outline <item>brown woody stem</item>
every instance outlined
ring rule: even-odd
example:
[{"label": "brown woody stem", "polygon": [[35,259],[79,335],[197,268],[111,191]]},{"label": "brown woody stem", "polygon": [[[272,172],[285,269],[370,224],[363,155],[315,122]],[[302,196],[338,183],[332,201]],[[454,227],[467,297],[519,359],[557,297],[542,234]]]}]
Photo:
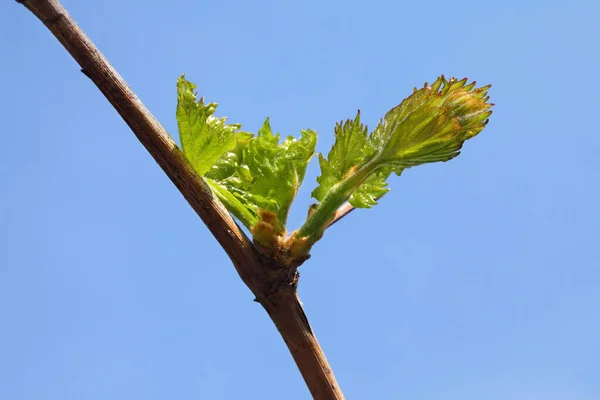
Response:
[{"label": "brown woody stem", "polygon": [[287,292],[280,291],[260,301],[266,310],[284,339],[314,399],[328,400],[333,399],[345,399],[325,356],[310,326],[296,291]]},{"label": "brown woody stem", "polygon": [[296,269],[276,264],[261,253],[237,225],[222,204],[213,194],[203,179],[197,175],[173,140],[81,29],[57,0],[17,0],[42,21],[82,68],[82,72],[91,79],[129,126],[136,136],[193,208],[229,256],[241,278],[264,307],[279,330],[307,384],[312,395],[317,399],[343,399],[343,395],[306,318],[296,292],[297,278]]}]

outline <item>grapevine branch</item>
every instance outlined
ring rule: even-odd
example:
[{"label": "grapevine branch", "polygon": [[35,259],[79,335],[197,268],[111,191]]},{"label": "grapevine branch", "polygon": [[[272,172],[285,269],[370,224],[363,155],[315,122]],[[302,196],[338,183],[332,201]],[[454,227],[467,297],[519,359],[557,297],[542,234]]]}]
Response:
[{"label": "grapevine branch", "polygon": [[[258,250],[235,222],[222,204],[213,194],[203,179],[196,174],[170,136],[75,22],[58,0],[16,0],[32,12],[52,33],[82,68],[82,72],[91,79],[124,120],[147,150],[179,190],[229,256],[240,277],[256,297],[256,301],[263,306],[283,337],[314,399],[344,399],[331,369],[305,315],[297,293],[298,274],[295,267],[283,266],[268,258]],[[283,393],[282,398],[288,397]]]}]

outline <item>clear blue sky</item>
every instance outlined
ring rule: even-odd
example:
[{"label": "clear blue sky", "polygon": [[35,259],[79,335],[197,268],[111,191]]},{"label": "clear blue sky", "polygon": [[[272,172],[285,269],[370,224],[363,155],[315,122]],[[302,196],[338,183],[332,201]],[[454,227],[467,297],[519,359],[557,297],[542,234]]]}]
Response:
[{"label": "clear blue sky", "polygon": [[[65,6],[171,134],[175,135],[175,81],[184,71],[208,100],[220,103],[218,113],[254,132],[268,115],[274,129],[288,135],[310,127],[319,133],[318,151],[329,151],[335,121],[353,117],[358,108],[370,126],[417,87],[443,73],[493,84],[491,95],[496,107],[488,129],[465,145],[462,155],[452,162],[415,168],[391,180],[392,191],[372,210],[358,211],[331,229],[313,251],[313,258],[301,268],[300,292],[311,322],[348,399],[589,400],[600,398],[600,264],[598,258],[600,218],[599,49],[598,1],[410,2],[382,1],[96,1],[64,0]],[[0,3],[0,112],[3,118],[0,169],[0,400],[190,399],[309,399],[309,394],[274,326],[237,276],[222,249],[113,109],[43,25],[14,0]],[[300,226],[319,170],[314,159],[291,217],[290,227]]]}]

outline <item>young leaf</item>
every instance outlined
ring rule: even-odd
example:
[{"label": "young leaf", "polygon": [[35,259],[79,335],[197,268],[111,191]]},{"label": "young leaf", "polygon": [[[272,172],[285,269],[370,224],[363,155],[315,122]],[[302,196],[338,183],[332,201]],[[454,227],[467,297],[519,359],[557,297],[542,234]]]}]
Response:
[{"label": "young leaf", "polygon": [[314,153],[316,142],[316,133],[311,130],[301,131],[301,138],[297,140],[291,136],[279,144],[280,135],[272,133],[268,117],[259,131],[257,137],[248,144],[243,153],[243,164],[247,165],[253,180],[250,186],[250,190],[256,202],[260,209],[269,211],[276,215],[279,228],[285,229],[285,224],[291,204],[296,195],[303,180],[308,162]]},{"label": "young leaf", "polygon": [[388,191],[385,181],[391,172],[400,175],[404,169],[425,163],[448,161],[459,154],[464,141],[478,134],[487,124],[493,104],[487,103],[489,86],[474,89],[475,82],[467,85],[467,80],[446,79],[442,76],[430,86],[426,84],[422,89],[416,90],[398,106],[390,110],[368,138],[358,116],[352,121],[336,125],[336,140],[327,160],[320,156],[321,176],[317,179],[319,184],[312,196],[321,202],[312,209],[304,225],[289,238],[287,245],[295,257],[305,257],[313,244],[320,238],[339,207],[348,200],[354,207],[369,207],[376,204],[376,200]]},{"label": "young leaf", "polygon": [[[368,137],[368,128],[360,122],[360,110],[354,120],[348,120],[344,123],[337,123],[334,130],[335,142],[327,158],[320,154],[319,161],[322,173],[317,179],[319,186],[312,192],[312,196],[319,201],[323,201],[325,197],[337,183],[343,180],[345,176],[364,164],[375,152],[375,147]],[[375,199],[380,197],[387,192],[385,180],[388,176],[373,175],[350,196],[349,201],[354,207],[367,208],[377,204]]]},{"label": "young leaf", "polygon": [[369,208],[378,204],[377,200],[391,190],[387,187],[387,183],[386,181],[389,175],[389,172],[380,171],[375,173],[370,176],[353,192],[348,201],[354,208]]},{"label": "young leaf", "polygon": [[251,228],[255,240],[266,247],[276,247],[280,237],[286,233],[286,222],[290,206],[303,180],[308,162],[314,153],[316,142],[316,132],[309,130],[303,131],[299,141],[290,136],[280,144],[280,134],[273,135],[268,118],[254,138],[245,133],[237,133],[237,144],[235,150],[227,153],[206,173],[206,179],[217,195],[230,211],[248,227]]},{"label": "young leaf", "polygon": [[235,216],[246,226],[250,228],[258,222],[259,216],[259,209],[249,191],[249,185],[252,179],[246,166],[240,165],[243,149],[249,142],[254,135],[244,132],[237,132],[236,137],[237,145],[235,151],[229,152],[223,155],[217,162],[205,175],[205,179],[213,191],[231,213]]},{"label": "young leaf", "polygon": [[217,107],[215,103],[204,104],[204,99],[196,100],[195,86],[182,75],[177,82],[178,97],[177,118],[183,151],[198,174],[204,177],[209,186],[230,212],[252,231],[255,242],[271,250],[279,249],[286,232],[286,222],[291,204],[297,193],[304,177],[308,162],[314,153],[316,142],[316,133],[311,130],[302,131],[300,139],[289,136],[280,144],[280,134],[273,135],[268,117],[255,138],[251,133],[238,132],[242,125],[225,123],[225,118],[217,118],[213,115]]},{"label": "young leaf", "polygon": [[490,109],[492,105],[486,102],[488,86],[473,90],[474,82],[466,87],[467,79],[460,80],[452,79],[448,82],[442,75],[433,85],[417,90],[399,105],[388,112],[383,121],[373,134],[372,141],[377,148],[379,164],[393,166],[396,170],[427,163],[450,160],[459,154],[464,141],[476,135],[484,128],[491,113]]},{"label": "young leaf", "polygon": [[238,124],[225,124],[225,118],[217,118],[213,116],[217,106],[216,102],[205,104],[203,97],[196,103],[196,86],[190,82],[182,75],[177,81],[178,101],[176,114],[183,152],[199,175],[204,175],[217,161],[225,153],[235,148],[236,142],[235,133],[242,126]]},{"label": "young leaf", "polygon": [[244,148],[252,139],[253,135],[246,132],[235,132],[241,128],[241,124],[225,124],[225,118],[217,118],[213,116],[218,104],[212,103],[204,104],[204,99],[196,100],[196,86],[190,82],[182,75],[177,82],[178,101],[176,114],[182,147],[184,153],[198,174],[204,177],[213,191],[225,205],[227,209],[248,227],[254,225],[258,220],[258,208],[252,204],[252,200],[244,190],[244,185],[239,182],[239,176],[245,176],[237,172],[240,167],[238,161]]}]

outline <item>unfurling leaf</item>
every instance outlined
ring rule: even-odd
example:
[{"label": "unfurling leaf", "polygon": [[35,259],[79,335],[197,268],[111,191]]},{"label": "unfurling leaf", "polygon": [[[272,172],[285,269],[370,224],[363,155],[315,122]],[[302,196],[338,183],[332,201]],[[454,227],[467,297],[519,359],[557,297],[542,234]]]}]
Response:
[{"label": "unfurling leaf", "polygon": [[389,175],[389,172],[382,171],[374,173],[370,176],[353,192],[348,201],[354,208],[369,208],[377,204],[377,200],[391,190],[387,187],[387,183],[386,181]]},{"label": "unfurling leaf", "polygon": [[398,106],[389,111],[372,133],[367,136],[367,128],[360,123],[360,114],[354,119],[335,125],[335,142],[327,158],[320,156],[321,175],[317,179],[319,186],[311,193],[320,203],[312,209],[307,221],[293,236],[291,240],[302,240],[302,246],[291,242],[288,247],[297,249],[297,256],[303,256],[320,237],[334,216],[336,210],[347,200],[352,206],[366,208],[376,204],[376,200],[388,192],[386,180],[392,171],[400,175],[405,169],[422,164],[450,160],[458,155],[464,142],[479,133],[487,124],[493,104],[487,103],[489,86],[474,89],[475,82],[467,85],[467,80],[446,79],[442,76],[432,84],[417,90]]},{"label": "unfurling leaf", "polygon": [[196,101],[195,85],[188,81],[182,75],[177,82],[178,95],[177,118],[183,151],[198,174],[202,176],[230,212],[252,231],[255,241],[267,248],[276,247],[286,232],[286,223],[290,207],[303,180],[308,162],[314,153],[316,142],[316,133],[311,130],[302,131],[300,139],[289,136],[280,144],[280,134],[275,135],[271,130],[268,117],[256,136],[246,132],[238,132],[242,125],[237,124],[227,125],[224,118],[213,117],[218,104],[212,103],[205,104],[203,99]]},{"label": "unfurling leaf", "polygon": [[181,76],[177,81],[178,97],[177,111],[176,113],[182,148],[184,153],[198,174],[202,175],[212,167],[222,155],[234,148],[236,142],[234,133],[241,128],[241,124],[225,124],[225,118],[215,118],[213,115],[217,107],[216,103],[204,104],[203,98],[196,102],[195,85]]},{"label": "unfurling leaf", "polygon": [[276,218],[276,229],[284,232],[289,209],[299,189],[304,177],[308,162],[314,153],[316,142],[316,133],[311,130],[301,131],[301,137],[298,141],[293,136],[288,137],[279,145],[280,135],[272,133],[268,117],[255,139],[251,141],[244,150],[243,157],[243,163],[248,166],[249,171],[253,178],[249,189],[260,209],[268,211],[274,214]]},{"label": "unfurling leaf", "polygon": [[467,85],[467,80],[446,79],[442,76],[431,85],[426,84],[387,113],[371,133],[360,121],[360,111],[354,119],[335,124],[335,142],[327,157],[319,156],[321,174],[317,179],[319,185],[311,194],[319,202],[312,206],[303,227],[287,236],[286,222],[290,208],[305,175],[307,164],[314,153],[317,134],[311,130],[303,130],[299,139],[290,136],[280,143],[280,135],[272,132],[268,117],[256,136],[240,131],[240,124],[226,124],[225,119],[213,116],[217,105],[203,100],[196,101],[195,86],[182,76],[177,82],[178,94],[177,119],[184,153],[196,171],[202,176],[229,211],[251,230],[254,240],[261,248],[285,263],[297,265],[306,258],[311,247],[319,239],[341,205],[346,202],[357,208],[368,208],[377,204],[377,200],[388,192],[387,179],[392,172],[400,175],[405,169],[422,164],[450,160],[459,154],[464,142],[479,133],[487,124],[492,105],[488,101],[487,92],[490,86],[475,88],[475,82]]},{"label": "unfurling leaf", "polygon": [[[222,200],[225,204],[233,203],[227,208],[251,229],[256,240],[262,244],[275,241],[275,237],[283,236],[286,231],[286,223],[289,210],[303,180],[308,162],[314,153],[316,142],[316,132],[309,130],[302,131],[301,138],[297,140],[290,136],[280,143],[280,134],[273,135],[268,118],[259,131],[257,136],[249,140],[244,137],[238,139],[237,154],[231,152],[224,156],[206,175],[207,181],[211,186],[217,185],[235,198],[235,203],[232,199]],[[238,210],[242,205],[251,216],[245,223]]]},{"label": "unfurling leaf", "polygon": [[[321,202],[337,183],[342,181],[347,174],[351,174],[372,157],[375,152],[375,148],[369,139],[367,127],[360,123],[360,111],[355,119],[336,124],[334,132],[335,136],[335,144],[329,153],[327,158],[320,154],[319,159],[321,174],[317,179],[319,186],[312,192],[312,196]],[[380,197],[387,192],[385,180],[388,176],[373,175],[350,196],[349,201],[354,207],[367,208],[376,204],[376,198]]]},{"label": "unfurling leaf", "polygon": [[423,89],[417,90],[399,105],[388,112],[383,121],[375,130],[371,138],[377,148],[379,164],[393,166],[396,171],[421,164],[449,160],[457,156],[465,140],[472,138],[484,128],[491,113],[487,92],[490,86],[474,89],[475,82],[468,85],[466,78],[459,81],[455,79],[447,80],[443,76],[430,86],[426,84]]}]

